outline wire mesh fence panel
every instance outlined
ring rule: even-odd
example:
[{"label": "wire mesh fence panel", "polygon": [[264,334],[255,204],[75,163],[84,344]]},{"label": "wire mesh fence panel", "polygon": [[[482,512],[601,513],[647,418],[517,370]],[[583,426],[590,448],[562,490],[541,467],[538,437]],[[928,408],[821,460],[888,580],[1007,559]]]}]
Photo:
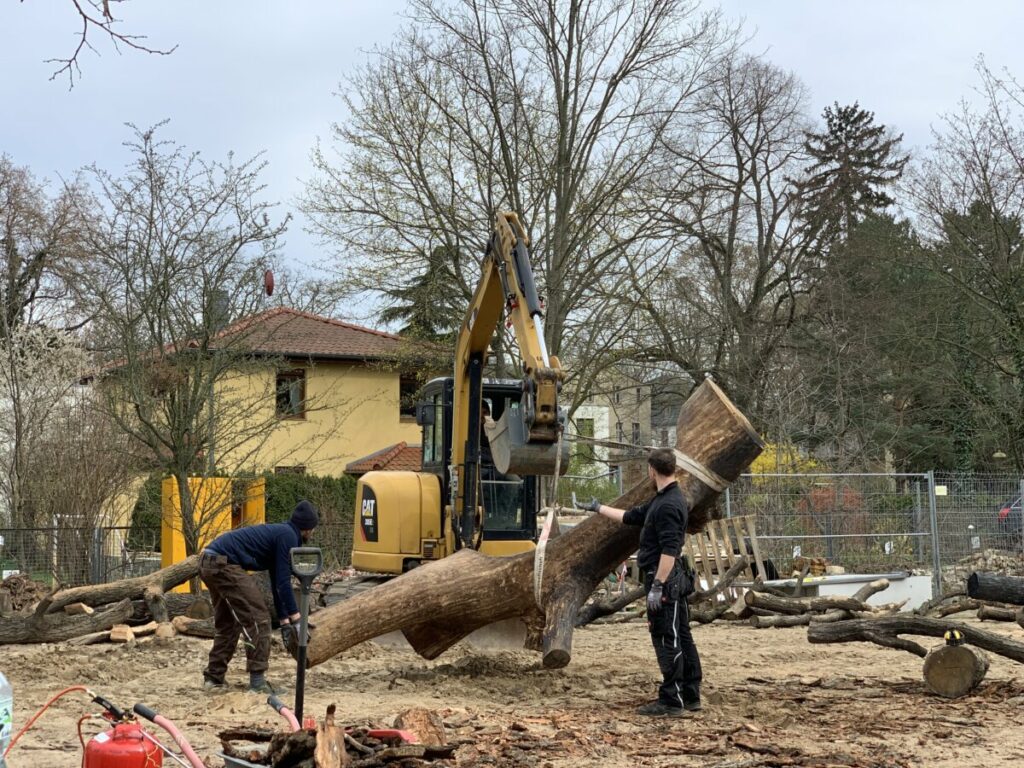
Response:
[{"label": "wire mesh fence panel", "polygon": [[353,541],[353,525],[352,521],[320,524],[315,530],[309,543],[310,546],[320,547],[323,555],[325,568],[332,569],[347,567],[351,562],[351,556]]},{"label": "wire mesh fence panel", "polygon": [[941,557],[942,588],[947,591],[965,588],[966,578],[974,571],[992,571],[1007,575],[1024,576],[1024,516],[1021,508],[1022,478],[1014,475],[936,473],[936,495],[937,539]]},{"label": "wire mesh fence panel", "polygon": [[758,474],[741,476],[719,501],[726,516],[754,515],[762,555],[771,559],[782,576],[788,576],[801,562],[796,558],[820,558],[848,573],[878,573],[902,571],[930,572],[933,555],[929,515],[927,475]]}]

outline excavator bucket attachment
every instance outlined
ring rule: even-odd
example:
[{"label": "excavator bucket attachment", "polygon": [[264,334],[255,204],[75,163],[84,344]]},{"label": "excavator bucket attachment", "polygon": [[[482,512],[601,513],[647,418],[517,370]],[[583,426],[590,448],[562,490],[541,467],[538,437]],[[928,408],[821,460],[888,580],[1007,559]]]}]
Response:
[{"label": "excavator bucket attachment", "polygon": [[569,460],[569,448],[568,441],[554,442],[530,442],[528,431],[524,422],[519,416],[520,409],[510,408],[505,411],[492,429],[486,430],[495,467],[503,474],[530,475],[555,475],[559,446],[561,446],[561,459],[558,468],[561,475],[568,470]]}]

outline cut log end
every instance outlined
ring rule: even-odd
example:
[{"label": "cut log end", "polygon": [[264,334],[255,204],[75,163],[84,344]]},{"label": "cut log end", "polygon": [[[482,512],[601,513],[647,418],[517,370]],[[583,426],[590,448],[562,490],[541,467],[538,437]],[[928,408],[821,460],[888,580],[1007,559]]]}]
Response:
[{"label": "cut log end", "polygon": [[543,666],[548,669],[559,669],[567,666],[571,658],[571,653],[563,649],[552,649],[545,653],[543,657]]},{"label": "cut log end", "polygon": [[983,680],[989,667],[989,662],[984,653],[967,645],[952,646],[942,645],[932,649],[925,658],[923,672],[925,683],[932,692],[947,698],[959,698],[973,691]]}]

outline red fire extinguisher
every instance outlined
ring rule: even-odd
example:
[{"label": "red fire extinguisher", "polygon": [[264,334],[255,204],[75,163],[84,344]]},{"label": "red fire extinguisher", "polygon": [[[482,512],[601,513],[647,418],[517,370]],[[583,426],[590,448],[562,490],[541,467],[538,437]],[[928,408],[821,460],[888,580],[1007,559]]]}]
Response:
[{"label": "red fire extinguisher", "polygon": [[129,721],[114,724],[112,728],[97,734],[87,743],[85,751],[84,768],[161,768],[163,752],[145,733],[138,722]]}]

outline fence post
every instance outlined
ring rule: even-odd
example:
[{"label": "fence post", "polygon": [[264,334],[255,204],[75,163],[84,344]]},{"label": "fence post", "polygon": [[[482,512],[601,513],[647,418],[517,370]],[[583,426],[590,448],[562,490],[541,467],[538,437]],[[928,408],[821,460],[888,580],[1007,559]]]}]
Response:
[{"label": "fence post", "polygon": [[[918,534],[923,533],[923,512],[921,494],[921,477],[914,483],[915,493],[915,511],[914,532]],[[916,562],[920,565],[923,559],[923,537],[919,535],[915,536]]]},{"label": "fence post", "polygon": [[941,597],[942,591],[942,579],[941,566],[940,541],[937,519],[936,487],[934,470],[929,470],[927,474],[929,505],[929,512],[932,542],[933,576],[933,598],[937,599]]},{"label": "fence post", "polygon": [[[1019,532],[1020,536],[1019,547],[1021,555],[1024,558],[1024,477],[1019,481],[1020,503],[1020,528]],[[1012,499],[1011,502],[1011,510],[1009,514],[1012,520]]]},{"label": "fence post", "polygon": [[93,529],[92,555],[90,565],[90,584],[100,584],[105,582],[104,563],[105,558],[104,533],[104,529],[98,526]]},{"label": "fence post", "polygon": [[730,486],[726,486],[725,491],[725,512],[726,518],[731,518],[732,515],[731,510],[731,505]]}]

